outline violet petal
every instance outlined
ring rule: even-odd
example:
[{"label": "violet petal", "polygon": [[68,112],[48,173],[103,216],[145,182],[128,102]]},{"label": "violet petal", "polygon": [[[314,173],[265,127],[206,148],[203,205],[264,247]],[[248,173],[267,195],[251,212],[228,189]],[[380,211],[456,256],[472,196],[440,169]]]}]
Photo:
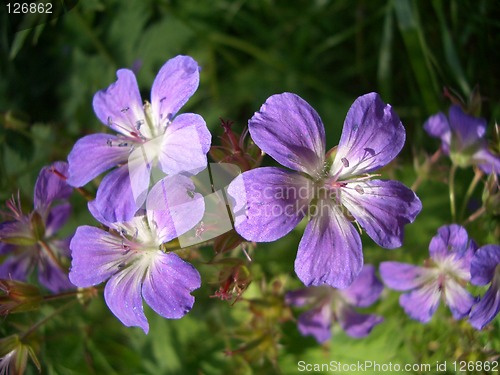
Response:
[{"label": "violet petal", "polygon": [[107,283],[104,292],[105,301],[112,312],[126,327],[134,326],[138,326],[147,334],[149,330],[149,325],[144,313],[141,294],[141,282],[144,275],[144,270],[139,262],[123,270],[111,277]]},{"label": "violet petal", "polygon": [[231,204],[234,215],[235,229],[241,236],[250,241],[265,242],[273,241],[286,235],[298,224],[307,213],[307,208],[312,196],[312,181],[297,173],[273,167],[265,167],[244,172],[231,182],[226,191],[232,199]]},{"label": "violet petal", "polygon": [[482,171],[488,174],[494,173],[499,175],[500,171],[500,156],[494,154],[490,151],[485,147],[480,149],[471,156],[474,162],[478,164]]},{"label": "violet petal", "polygon": [[100,133],[85,136],[77,141],[68,156],[69,170],[69,176],[67,183],[72,186],[79,187],[84,185],[102,173],[113,167],[126,162],[133,144],[131,141],[127,141],[114,135]]},{"label": "violet petal", "polygon": [[46,232],[45,233],[46,237],[49,237],[56,233],[68,220],[71,214],[71,203],[66,203],[51,208],[48,214],[45,225]]},{"label": "violet petal", "polygon": [[66,290],[75,288],[68,278],[68,274],[66,270],[62,269],[59,265],[54,263],[55,262],[46,255],[41,257],[38,263],[38,276],[40,284],[41,284],[54,293],[58,293]]},{"label": "violet petal", "polygon": [[339,323],[346,334],[352,337],[357,338],[361,338],[367,336],[373,329],[376,325],[381,323],[384,319],[380,316],[372,314],[361,314],[355,311],[352,307],[348,306],[344,306],[338,319]]},{"label": "violet petal", "polygon": [[[133,194],[130,179],[128,166],[124,165],[107,174],[102,181],[96,194],[95,207],[106,220],[110,222],[125,222],[131,219],[140,207],[137,206],[135,198]],[[150,183],[147,178],[144,182],[146,184]]]},{"label": "violet petal", "polygon": [[285,302],[287,305],[300,307],[312,303],[316,297],[316,290],[322,287],[306,287],[308,288],[303,288],[296,290],[287,292],[285,296]]},{"label": "violet petal", "polygon": [[0,241],[4,241],[7,243],[13,243],[23,245],[30,245],[36,243],[36,240],[31,230],[30,225],[28,221],[30,219],[23,217],[22,221],[8,221],[0,223]]},{"label": "violet petal", "polygon": [[438,230],[438,234],[433,237],[429,245],[429,250],[430,256],[434,259],[442,259],[451,255],[450,252],[456,253],[457,257],[464,255],[468,248],[469,240],[466,230],[462,226],[455,224],[442,226]]},{"label": "violet petal", "polygon": [[424,128],[429,135],[433,137],[441,139],[442,143],[442,148],[445,154],[449,154],[449,150],[451,139],[451,134],[450,125],[446,116],[444,113],[441,112],[428,118],[424,124]]},{"label": "violet petal", "polygon": [[98,228],[89,226],[81,226],[77,228],[70,244],[72,259],[69,278],[73,284],[79,287],[88,287],[97,285],[104,281],[120,270],[119,266],[126,258],[126,250],[123,245],[123,239]]},{"label": "violet petal", "polygon": [[461,319],[468,315],[472,306],[478,301],[474,297],[469,294],[466,289],[453,279],[448,279],[445,284],[444,291],[444,295],[446,302],[450,309],[454,318],[457,319]]},{"label": "violet petal", "polygon": [[492,281],[495,274],[496,269],[500,263],[500,245],[485,245],[475,252],[471,262],[471,267],[470,271],[471,275],[471,283],[475,285],[485,285]]},{"label": "violet petal", "polygon": [[317,286],[325,284],[338,288],[345,288],[350,285],[362,269],[363,261],[360,236],[354,227],[336,207],[327,202],[318,207],[319,214],[313,216],[307,226],[300,242],[295,263],[295,271],[300,280],[307,286]]},{"label": "violet petal", "polygon": [[356,99],[348,111],[334,161],[329,174],[338,176],[340,180],[344,178],[374,171],[387,164],[399,154],[405,142],[405,130],[398,116],[391,106],[384,103],[376,93],[369,93]]},{"label": "violet petal", "polygon": [[167,61],[159,71],[153,83],[151,93],[151,103],[157,126],[163,128],[194,93],[198,87],[199,81],[199,67],[196,61],[192,57],[179,55]]},{"label": "violet petal", "polygon": [[303,336],[312,335],[316,340],[320,344],[328,341],[331,337],[332,311],[329,303],[325,303],[313,309],[307,311],[301,314],[298,319],[298,329]]},{"label": "violet petal", "polygon": [[[64,162],[56,162],[51,165],[43,168],[40,173],[35,184],[34,195],[34,208],[44,210],[55,200],[62,199],[66,199],[72,194],[72,189],[64,178],[68,176],[68,163]],[[55,170],[62,176],[60,176],[53,171]]]},{"label": "violet petal", "polygon": [[201,194],[195,192],[195,187],[193,182],[187,177],[179,175],[165,177],[152,187],[147,198],[146,206],[148,218],[150,223],[155,223],[157,227],[158,237],[161,242],[167,242],[185,233],[199,223],[203,216],[205,207],[204,200]]},{"label": "violet petal", "polygon": [[480,300],[479,303],[473,306],[472,310],[470,314],[470,323],[474,328],[478,329],[482,329],[489,323],[493,320],[500,311],[500,280],[497,280],[497,283],[491,285],[488,289],[484,295]]},{"label": "violet petal", "polygon": [[140,94],[136,78],[133,72],[127,69],[121,69],[116,72],[117,77],[117,81],[110,85],[107,89],[99,91],[94,95],[93,102],[93,107],[97,116],[103,124],[120,133],[132,138],[139,128],[138,124],[145,122],[145,117]]},{"label": "violet petal", "polygon": [[167,128],[160,141],[159,160],[162,171],[168,174],[177,174],[181,173],[196,174],[207,167],[207,157],[206,155],[210,148],[211,140],[211,135],[203,118],[196,114],[187,113],[177,116]]},{"label": "violet petal", "polygon": [[380,264],[380,275],[385,285],[392,289],[399,291],[404,291],[412,289],[422,285],[428,278],[429,271],[424,268],[410,264],[391,261],[387,261]]},{"label": "violet petal", "polygon": [[367,233],[377,244],[385,248],[393,249],[402,245],[404,234],[404,226],[409,223],[413,222],[416,217],[422,208],[422,204],[414,192],[398,181],[372,180],[369,181],[348,183],[341,191],[341,201]]},{"label": "violet petal", "polygon": [[143,282],[142,293],[147,304],[156,312],[163,317],[171,319],[178,319],[182,317],[191,310],[194,303],[194,297],[189,293],[201,286],[201,279],[197,270],[190,264],[183,260],[175,254],[171,253],[164,254],[160,252],[153,261]]},{"label": "violet petal", "polygon": [[323,124],[317,112],[305,101],[297,95],[290,93],[283,93],[270,97],[254,115],[249,121],[248,127],[252,138],[259,147],[282,165],[294,170],[304,172],[314,177],[320,174],[323,168],[325,151],[325,133]]},{"label": "violet petal", "polygon": [[340,291],[344,298],[349,301],[350,304],[359,307],[367,307],[373,304],[379,297],[383,289],[383,284],[378,279],[375,274],[375,269],[373,265],[364,265],[364,266],[360,273],[349,287]]},{"label": "violet petal", "polygon": [[456,146],[459,150],[463,150],[472,146],[480,146],[481,140],[485,135],[487,123],[485,119],[472,116],[465,113],[463,111],[457,104],[450,107],[449,114],[449,121],[451,130],[458,144]]},{"label": "violet petal", "polygon": [[409,293],[401,295],[399,300],[401,305],[410,317],[423,323],[427,323],[431,319],[439,304],[441,293],[438,287],[438,282],[426,284],[419,288],[414,290]]},{"label": "violet petal", "polygon": [[36,259],[33,255],[39,250],[34,246],[29,247],[23,247],[23,251],[20,253],[9,257],[3,261],[0,265],[0,278],[16,280],[21,281],[25,281],[34,268]]}]

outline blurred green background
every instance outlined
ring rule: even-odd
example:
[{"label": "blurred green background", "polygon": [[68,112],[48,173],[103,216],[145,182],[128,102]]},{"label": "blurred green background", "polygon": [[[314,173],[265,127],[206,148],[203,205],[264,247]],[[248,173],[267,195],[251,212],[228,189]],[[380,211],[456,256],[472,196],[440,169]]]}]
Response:
[{"label": "blurred green background", "polygon": [[[287,91],[300,95],[317,110],[325,124],[329,148],[337,144],[346,112],[355,98],[372,90],[380,93],[384,101],[394,106],[407,130],[407,143],[397,162],[385,171],[384,177],[397,177],[410,187],[417,177],[413,162],[437,150],[439,143],[425,134],[421,125],[430,114],[447,110],[450,102],[442,93],[445,86],[466,100],[478,84],[482,98],[482,116],[489,120],[489,139],[500,113],[500,8],[498,0],[441,1],[261,0],[81,0],[74,9],[54,21],[15,33],[9,29],[10,15],[2,8],[0,24],[0,201],[4,202],[19,188],[24,205],[29,208],[35,179],[41,167],[57,160],[65,160],[75,141],[86,134],[106,131],[92,111],[92,96],[115,81],[115,70],[126,67],[135,70],[143,98],[147,100],[154,77],[165,61],[178,54],[194,56],[202,68],[200,88],[181,111],[202,114],[214,136],[221,133],[219,118],[234,120],[239,132],[270,95]],[[386,317],[367,339],[351,339],[336,327],[330,344],[321,347],[310,337],[302,338],[291,320],[278,325],[272,341],[261,343],[228,357],[224,352],[255,341],[251,320],[256,314],[253,304],[244,301],[233,304],[207,297],[216,290],[203,263],[211,258],[211,248],[202,249],[196,265],[203,277],[204,287],[193,294],[198,298],[193,311],[180,321],[167,321],[149,312],[152,332],[146,337],[140,330],[122,327],[99,297],[86,308],[79,306],[50,322],[41,330],[40,359],[46,374],[298,374],[297,362],[321,363],[375,360],[381,363],[431,363],[447,361],[450,374],[452,360],[485,360],[500,352],[498,318],[485,332],[475,333],[466,322],[454,322],[444,307],[427,326],[409,320],[397,303],[398,294],[387,291],[380,302],[370,309]],[[427,256],[428,243],[439,226],[450,223],[446,178],[446,160],[417,190],[425,208],[414,224],[407,227],[404,247],[390,252],[377,247],[363,235],[365,263],[393,260],[419,262]],[[243,297],[263,302],[264,318],[276,323],[286,316],[272,285],[282,291],[301,287],[293,272],[293,262],[303,226],[278,242],[259,246],[252,256],[254,282]],[[467,229],[480,245],[497,241],[498,217],[488,217],[472,223]],[[74,197],[74,216],[66,230],[69,234],[77,224],[91,223],[83,198]],[[461,169],[457,177],[459,203],[474,172]],[[17,318],[8,318],[0,329],[3,334],[10,333]]]}]

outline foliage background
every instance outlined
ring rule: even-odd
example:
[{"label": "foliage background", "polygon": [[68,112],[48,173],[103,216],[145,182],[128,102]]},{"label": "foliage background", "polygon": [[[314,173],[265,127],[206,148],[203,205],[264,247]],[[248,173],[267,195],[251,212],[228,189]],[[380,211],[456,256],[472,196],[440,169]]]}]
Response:
[{"label": "foliage background", "polygon": [[[127,67],[136,71],[143,98],[148,98],[152,81],[164,61],[178,54],[192,55],[202,67],[200,88],[181,111],[202,114],[214,136],[221,133],[219,117],[234,120],[239,131],[270,95],[286,91],[298,93],[318,111],[326,127],[329,148],[337,144],[347,110],[356,97],[373,90],[380,93],[384,101],[393,105],[407,128],[407,143],[397,162],[384,171],[384,177],[398,177],[410,187],[418,176],[413,163],[438,149],[439,143],[425,134],[421,126],[428,116],[440,110],[447,111],[450,102],[442,95],[445,86],[467,99],[477,84],[483,98],[481,115],[489,120],[489,135],[500,115],[498,63],[500,59],[500,8],[497,0],[431,1],[391,0],[295,0],[84,0],[68,13],[52,22],[16,33],[9,31],[9,15],[2,10],[0,21],[0,201],[20,189],[23,204],[29,209],[34,183],[41,167],[57,160],[64,160],[75,141],[83,135],[106,130],[94,115],[91,104],[94,93],[114,82],[116,69]],[[381,363],[431,363],[459,360],[483,360],[500,352],[499,318],[485,331],[477,333],[465,322],[454,322],[448,310],[442,308],[430,323],[424,326],[409,319],[398,305],[398,293],[387,291],[372,309],[386,318],[365,340],[351,339],[335,327],[331,343],[321,347],[310,337],[300,337],[293,320],[278,325],[279,341],[228,357],[225,352],[249,341],[251,312],[246,301],[231,304],[207,297],[216,290],[210,270],[203,265],[212,255],[208,247],[195,264],[202,274],[204,286],[194,293],[197,299],[193,311],[180,321],[168,321],[148,312],[152,331],[147,337],[139,329],[125,328],[109,311],[100,296],[85,307],[79,306],[49,322],[41,331],[39,352],[45,374],[204,374],[297,373],[297,362],[319,363],[375,360]],[[446,180],[448,162],[443,160],[418,188],[424,208],[414,224],[407,226],[404,247],[391,251],[380,249],[363,234],[365,262],[375,264],[388,259],[419,263],[427,256],[428,244],[439,226],[451,223]],[[267,299],[272,282],[286,291],[300,287],[292,268],[303,225],[279,242],[259,246],[252,255],[254,280],[244,298],[264,298],[266,314],[286,314],[277,301]],[[498,243],[498,216],[479,219],[466,228],[479,244]],[[82,197],[74,196],[74,215],[66,230],[69,235],[78,224],[92,222]],[[33,317],[10,317],[1,323],[2,336],[12,331],[14,325],[37,320]],[[458,202],[466,189],[474,172],[461,169],[458,174]]]}]

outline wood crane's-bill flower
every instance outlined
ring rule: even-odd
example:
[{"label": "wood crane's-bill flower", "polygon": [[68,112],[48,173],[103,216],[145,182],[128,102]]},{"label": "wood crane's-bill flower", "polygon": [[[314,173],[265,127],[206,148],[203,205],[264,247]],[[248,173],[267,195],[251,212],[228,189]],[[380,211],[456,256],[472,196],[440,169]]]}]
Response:
[{"label": "wood crane's-bill flower", "polygon": [[356,221],[379,246],[392,249],[402,245],[404,226],[413,221],[421,209],[421,202],[412,190],[397,181],[375,179],[371,173],[392,161],[399,153],[405,141],[405,130],[399,118],[391,106],[384,103],[376,93],[366,94],[355,101],[348,112],[339,144],[334,155],[325,156],[325,130],[319,115],[306,101],[291,92],[271,96],[261,108],[249,121],[249,131],[255,143],[275,160],[290,170],[274,167],[258,168],[242,173],[228,186],[228,193],[232,200],[236,231],[247,240],[258,242],[274,241],[288,234],[306,215],[310,218],[300,243],[295,263],[295,270],[300,280],[307,286],[317,286],[325,284],[339,288],[346,288],[362,270],[363,256],[360,236],[352,220]]},{"label": "wood crane's-bill flower", "polygon": [[[69,167],[69,176],[68,183],[73,186],[82,186],[109,169],[117,167],[105,176],[100,184],[96,197],[96,207],[109,222],[118,222],[130,220],[146,200],[152,177],[154,183],[165,175],[186,174],[195,174],[206,168],[207,160],[206,155],[210,148],[211,136],[202,117],[192,113],[176,115],[179,110],[195,92],[199,83],[199,67],[195,60],[188,56],[178,56],[165,63],[154,80],[151,91],[151,102],[142,103],[136,78],[132,70],[122,69],[117,71],[117,81],[104,90],[96,93],[93,100],[94,111],[102,123],[119,134],[95,134],[86,136],[77,141],[68,157]],[[160,177],[154,175],[161,172]]]}]

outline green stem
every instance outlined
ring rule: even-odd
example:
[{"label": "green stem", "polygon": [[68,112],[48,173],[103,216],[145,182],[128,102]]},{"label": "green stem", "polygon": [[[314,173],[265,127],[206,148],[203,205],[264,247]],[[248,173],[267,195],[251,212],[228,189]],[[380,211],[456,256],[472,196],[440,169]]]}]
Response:
[{"label": "green stem", "polygon": [[43,297],[43,301],[45,302],[49,302],[61,299],[77,296],[81,294],[85,293],[85,291],[89,289],[93,289],[97,291],[100,289],[95,287],[89,287],[91,288],[79,289],[67,292],[63,292],[58,294],[52,295],[48,295]]},{"label": "green stem", "polygon": [[453,222],[456,222],[456,202],[455,191],[454,187],[455,183],[454,183],[456,171],[457,168],[456,165],[452,165],[450,169],[449,176],[449,189],[450,207],[452,219]]},{"label": "green stem", "polygon": [[476,219],[486,212],[486,210],[484,206],[483,206],[467,218],[463,223],[464,226],[471,222],[475,221]]},{"label": "green stem", "polygon": [[478,183],[483,175],[483,172],[478,168],[476,169],[475,170],[475,174],[473,179],[470,184],[463,200],[459,216],[460,220],[462,220],[464,216],[467,205]]}]

